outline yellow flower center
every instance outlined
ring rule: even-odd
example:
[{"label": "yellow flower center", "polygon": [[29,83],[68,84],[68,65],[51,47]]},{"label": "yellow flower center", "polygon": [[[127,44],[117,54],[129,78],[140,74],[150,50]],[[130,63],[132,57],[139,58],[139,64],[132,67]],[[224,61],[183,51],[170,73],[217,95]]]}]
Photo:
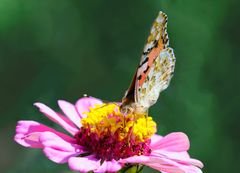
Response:
[{"label": "yellow flower center", "polygon": [[93,108],[91,108],[89,112],[84,112],[87,116],[81,120],[82,126],[79,131],[75,134],[75,138],[78,144],[84,147],[85,150],[90,154],[94,154],[98,158],[102,160],[110,160],[114,159],[116,160],[129,157],[136,155],[150,155],[151,151],[150,147],[151,137],[156,131],[156,123],[149,117],[143,114],[132,114],[124,115],[120,112],[119,105],[114,103],[105,104],[97,105]]},{"label": "yellow flower center", "polygon": [[152,117],[147,116],[143,114],[132,114],[124,115],[120,112],[119,105],[118,105],[114,103],[108,103],[110,104],[106,104],[96,105],[94,108],[90,108],[90,110],[91,111],[83,113],[87,115],[87,116],[81,120],[82,126],[84,128],[89,129],[91,134],[92,133],[99,135],[97,136],[99,137],[106,134],[117,135],[117,137],[119,141],[126,140],[133,140],[137,143],[140,142],[144,142],[144,141],[149,139],[156,131],[156,124],[153,120]]}]

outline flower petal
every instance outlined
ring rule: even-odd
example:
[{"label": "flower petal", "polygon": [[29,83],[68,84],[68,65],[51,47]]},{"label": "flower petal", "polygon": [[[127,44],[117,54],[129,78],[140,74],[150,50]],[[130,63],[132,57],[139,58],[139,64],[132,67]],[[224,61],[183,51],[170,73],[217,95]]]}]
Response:
[{"label": "flower petal", "polygon": [[34,105],[38,107],[40,111],[41,112],[49,118],[49,119],[58,124],[61,126],[71,134],[73,135],[77,133],[78,129],[76,128],[62,117],[57,113],[51,109],[47,106],[41,103],[35,103]]},{"label": "flower petal", "polygon": [[161,161],[162,163],[161,164],[157,162],[153,163],[146,163],[146,165],[152,168],[162,172],[171,173],[188,173],[190,172],[185,172],[182,168],[177,166],[178,165],[175,165],[168,160],[168,161],[163,162],[163,161]]},{"label": "flower petal", "polygon": [[184,167],[185,173],[202,173],[202,170],[197,167],[193,166],[184,166],[185,168]]},{"label": "flower petal", "polygon": [[[165,161],[166,161],[175,165],[174,168],[175,166],[178,167],[179,170],[176,171],[179,171],[180,170],[184,172],[185,173],[202,173],[201,169],[198,168],[198,167],[191,165],[187,165],[171,162],[171,161],[166,159]],[[172,168],[168,167],[170,166],[168,164],[167,167],[164,168],[164,167],[161,168],[162,172],[169,173],[175,173],[174,171],[175,167],[174,169],[171,165]],[[158,166],[156,165],[147,165],[150,166],[155,169],[154,166]]]},{"label": "flower petal", "polygon": [[[193,166],[189,166],[187,170],[185,170],[185,173],[202,173],[201,169],[198,168]],[[162,171],[162,173],[167,173],[169,172]]]},{"label": "flower petal", "polygon": [[43,150],[46,156],[51,160],[57,163],[63,163],[67,162],[70,157],[73,157],[78,155],[84,153],[84,152],[83,148],[75,143],[75,141],[70,142],[66,141],[59,136],[51,132],[43,132],[40,137],[40,141],[44,147],[44,150]]},{"label": "flower petal", "polygon": [[152,144],[151,143],[151,148],[154,149],[160,149],[168,151],[187,151],[189,149],[190,145],[188,137],[184,133],[180,132],[174,132],[176,133],[171,133],[166,136],[162,138],[160,138]]},{"label": "flower petal", "polygon": [[190,158],[188,153],[186,152],[172,152],[161,150],[153,150],[151,154],[153,156],[167,158],[175,161],[182,164],[189,165],[193,165],[201,168],[203,167],[203,163],[201,161],[194,159]]},{"label": "flower petal", "polygon": [[97,173],[110,172],[116,172],[120,170],[123,166],[123,164],[121,164],[115,160],[114,159],[110,161],[104,161],[100,167],[98,169],[93,172]]},{"label": "flower petal", "polygon": [[59,100],[58,103],[59,106],[64,113],[77,127],[81,128],[81,121],[80,123],[81,119],[80,116],[76,109],[76,107],[72,104],[68,102],[63,100]]},{"label": "flower petal", "polygon": [[98,104],[102,104],[103,102],[99,99],[92,97],[84,97],[80,99],[76,102],[76,107],[78,112],[81,116],[83,118],[87,116],[82,113],[84,112],[88,112],[90,107],[94,107],[94,105]]},{"label": "flower petal", "polygon": [[153,134],[155,135],[152,135],[151,140],[151,146],[155,146],[157,142],[158,143],[163,137],[157,134]]},{"label": "flower petal", "polygon": [[120,160],[120,162],[125,163],[137,163],[145,165],[153,168],[157,170],[166,172],[167,173],[185,173],[183,169],[180,167],[179,167],[178,163],[177,163],[173,161],[158,157],[146,156],[134,156],[124,159]]},{"label": "flower petal", "polygon": [[63,138],[54,133],[50,132],[43,132],[40,137],[40,141],[43,145],[45,147],[49,147],[53,148],[57,150],[73,152],[78,152],[82,151],[83,147],[79,146],[81,145],[76,144],[76,140],[74,139],[71,140],[73,141],[67,141]]},{"label": "flower petal", "polygon": [[69,158],[74,157],[72,156],[77,156],[77,154],[72,152],[68,152],[56,150],[52,148],[47,147],[46,146],[43,150],[44,153],[48,159],[56,163],[62,164],[68,162]]},{"label": "flower petal", "polygon": [[[135,156],[124,159],[122,159],[118,162],[123,163],[135,163],[142,164],[148,166],[165,173],[202,173],[201,169],[193,165],[189,164],[179,163],[176,161],[172,160],[168,158],[159,157],[153,156]],[[188,156],[187,152],[184,152],[182,153],[184,157],[188,157]]]},{"label": "flower petal", "polygon": [[79,171],[84,173],[87,172],[95,170],[99,168],[100,166],[100,160],[97,159],[92,155],[84,157],[73,157],[69,158],[68,162],[69,166],[70,169],[74,171]]},{"label": "flower petal", "polygon": [[72,141],[73,139],[66,135],[51,128],[37,122],[33,121],[18,121],[18,123],[16,127],[16,134],[14,138],[15,141],[21,145],[26,147],[37,148],[43,148],[43,146],[41,142],[39,140],[40,135],[44,132],[48,131],[56,134],[62,138],[67,141]]},{"label": "flower petal", "polygon": [[122,159],[119,160],[120,163],[144,163],[149,161],[150,157],[148,156],[140,155],[142,156],[133,156],[128,158]]}]

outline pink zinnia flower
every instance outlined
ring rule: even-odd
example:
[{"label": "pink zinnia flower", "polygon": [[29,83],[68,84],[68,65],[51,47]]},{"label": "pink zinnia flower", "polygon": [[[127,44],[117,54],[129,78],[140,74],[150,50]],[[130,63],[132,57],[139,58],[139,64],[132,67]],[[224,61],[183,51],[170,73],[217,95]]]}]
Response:
[{"label": "pink zinnia flower", "polygon": [[169,134],[163,137],[156,134],[156,125],[152,118],[141,115],[123,115],[119,110],[119,105],[115,103],[104,104],[101,100],[91,97],[85,97],[78,100],[75,105],[62,100],[58,101],[59,106],[65,115],[59,113],[54,111],[42,103],[33,104],[38,107],[41,112],[50,119],[65,129],[71,136],[64,134],[44,125],[34,121],[19,121],[16,128],[15,141],[23,146],[33,148],[41,148],[46,156],[51,160],[60,164],[67,162],[71,170],[83,172],[116,172],[128,165],[134,165],[139,164],[148,166],[165,173],[202,173],[201,169],[203,165],[200,161],[190,158],[188,154],[189,144],[188,138],[184,133],[178,132]]}]

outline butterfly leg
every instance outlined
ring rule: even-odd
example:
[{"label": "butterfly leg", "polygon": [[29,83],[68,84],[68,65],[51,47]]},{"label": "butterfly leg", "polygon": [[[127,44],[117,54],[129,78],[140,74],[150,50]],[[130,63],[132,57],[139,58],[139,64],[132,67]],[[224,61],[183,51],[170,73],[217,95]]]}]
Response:
[{"label": "butterfly leg", "polygon": [[120,107],[121,113],[125,115],[132,114],[134,111],[135,110],[131,107],[127,105],[121,105]]}]

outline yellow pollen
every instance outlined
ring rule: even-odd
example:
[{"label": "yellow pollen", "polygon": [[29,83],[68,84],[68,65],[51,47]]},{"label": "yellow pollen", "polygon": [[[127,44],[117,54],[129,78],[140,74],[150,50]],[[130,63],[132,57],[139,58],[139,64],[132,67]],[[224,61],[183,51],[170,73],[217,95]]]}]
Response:
[{"label": "yellow pollen", "polygon": [[91,108],[89,112],[84,112],[87,116],[81,120],[82,126],[82,128],[89,129],[90,133],[94,133],[98,135],[99,136],[106,135],[110,135],[115,136],[121,141],[126,139],[130,140],[134,140],[136,142],[144,142],[144,141],[149,139],[156,131],[156,124],[152,119],[152,117],[146,117],[146,115],[142,114],[132,114],[124,115],[120,112],[119,105],[113,103],[109,103],[107,104],[95,105],[95,107]]}]

